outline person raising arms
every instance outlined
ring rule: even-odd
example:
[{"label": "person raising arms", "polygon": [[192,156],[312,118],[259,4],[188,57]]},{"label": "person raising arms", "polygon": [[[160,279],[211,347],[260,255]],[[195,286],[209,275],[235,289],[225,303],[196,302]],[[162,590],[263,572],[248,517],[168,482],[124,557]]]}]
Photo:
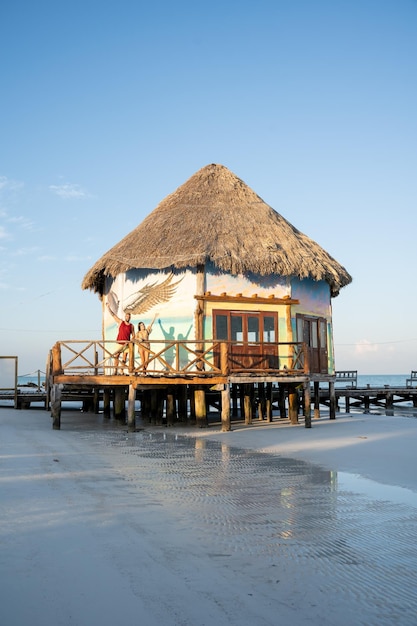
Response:
[{"label": "person raising arms", "polygon": [[106,303],[108,310],[113,319],[119,324],[117,337],[116,340],[121,345],[120,349],[114,355],[116,362],[116,369],[119,365],[121,354],[122,356],[122,363],[125,367],[127,361],[129,341],[135,337],[135,332],[134,325],[130,322],[131,316],[130,312],[125,312],[125,319],[123,320],[116,315],[111,309],[107,301]]},{"label": "person raising arms", "polygon": [[150,347],[149,336],[152,330],[152,327],[156,318],[157,314],[156,313],[150,325],[146,327],[144,322],[138,322],[138,330],[135,336],[135,342],[137,343],[143,369],[143,373],[146,374],[146,370],[149,359],[149,353]]}]

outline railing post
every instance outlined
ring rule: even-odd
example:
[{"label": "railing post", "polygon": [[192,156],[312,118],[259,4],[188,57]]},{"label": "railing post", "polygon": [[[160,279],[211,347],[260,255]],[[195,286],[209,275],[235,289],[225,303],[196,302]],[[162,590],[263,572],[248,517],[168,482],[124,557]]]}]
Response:
[{"label": "railing post", "polygon": [[133,373],[135,364],[134,359],[134,343],[132,340],[130,343],[129,341],[128,352],[128,370],[130,374]]},{"label": "railing post", "polygon": [[221,343],[220,341],[220,367],[222,375],[227,376],[228,376],[229,372],[228,346],[227,342],[222,341]]},{"label": "railing post", "polygon": [[52,350],[52,376],[62,374],[62,370],[61,351],[60,342],[56,342],[53,347]]}]

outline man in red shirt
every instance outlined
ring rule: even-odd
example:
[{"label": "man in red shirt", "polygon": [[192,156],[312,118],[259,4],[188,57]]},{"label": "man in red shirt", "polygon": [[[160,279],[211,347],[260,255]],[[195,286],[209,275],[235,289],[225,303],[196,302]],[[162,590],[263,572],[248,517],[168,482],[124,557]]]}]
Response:
[{"label": "man in red shirt", "polygon": [[[116,361],[116,368],[118,367],[120,355],[122,354],[122,362],[123,366],[126,366],[126,361],[127,361],[129,341],[135,337],[134,325],[130,322],[131,314],[127,312],[125,314],[125,320],[120,319],[117,315],[113,313],[108,303],[106,302],[107,307],[110,313],[113,318],[119,325],[119,327],[116,341],[121,344],[122,344],[120,350],[116,352],[114,356]],[[117,374],[117,368],[116,371]]]}]

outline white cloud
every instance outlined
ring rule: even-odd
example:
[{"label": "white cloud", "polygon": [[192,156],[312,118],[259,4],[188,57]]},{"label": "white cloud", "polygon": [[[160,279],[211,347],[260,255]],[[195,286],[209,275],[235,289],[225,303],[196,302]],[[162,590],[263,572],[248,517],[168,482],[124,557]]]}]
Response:
[{"label": "white cloud", "polygon": [[372,343],[368,340],[364,339],[358,342],[355,346],[355,353],[358,354],[363,354],[374,353],[378,351],[378,345],[374,343]]},{"label": "white cloud", "polygon": [[64,199],[80,199],[90,197],[90,194],[81,188],[79,185],[75,184],[66,183],[61,185],[50,185],[49,188],[53,193]]},{"label": "white cloud", "polygon": [[56,257],[51,255],[43,255],[39,257],[38,256],[38,260],[42,262],[46,262],[55,261],[56,259]]}]

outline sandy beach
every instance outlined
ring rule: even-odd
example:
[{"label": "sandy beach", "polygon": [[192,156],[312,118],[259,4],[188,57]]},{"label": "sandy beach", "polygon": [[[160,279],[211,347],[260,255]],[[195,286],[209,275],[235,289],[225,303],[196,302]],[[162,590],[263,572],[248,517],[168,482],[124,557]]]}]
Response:
[{"label": "sandy beach", "polygon": [[61,431],[52,431],[50,413],[35,409],[19,411],[2,407],[0,411],[1,442],[0,507],[1,558],[0,623],[5,626],[61,626],[168,625],[179,626],[319,624],[325,626],[417,624],[417,552],[414,544],[417,527],[417,419],[360,414],[314,421],[311,429],[286,423],[235,425],[229,434],[216,429],[140,427],[132,434],[115,421],[75,411],[63,411]]}]

